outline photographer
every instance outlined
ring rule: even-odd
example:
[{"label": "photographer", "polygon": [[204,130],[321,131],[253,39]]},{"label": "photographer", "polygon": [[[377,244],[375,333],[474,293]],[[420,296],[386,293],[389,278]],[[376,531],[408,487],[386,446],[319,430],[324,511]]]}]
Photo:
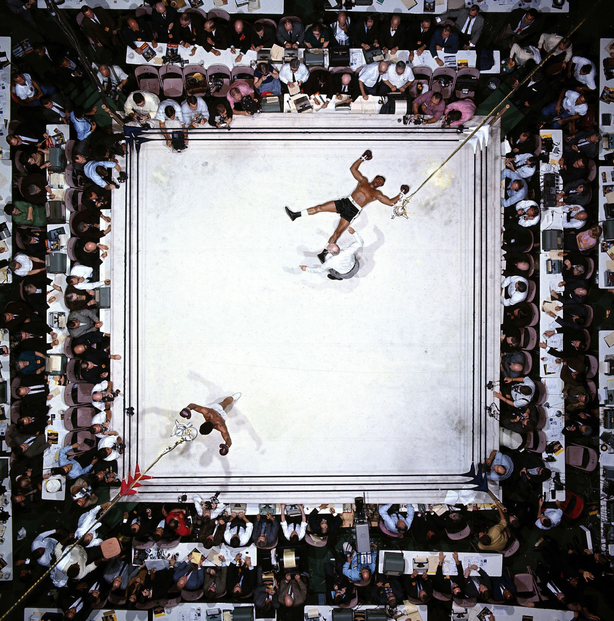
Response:
[{"label": "photographer", "polygon": [[97,77],[101,84],[104,92],[107,96],[117,103],[127,84],[129,76],[117,65],[111,65],[101,64],[97,73]]},{"label": "photographer", "polygon": [[104,160],[102,161],[90,161],[85,164],[84,169],[84,173],[88,178],[101,188],[108,190],[120,188],[119,184],[113,181],[112,173],[108,172],[111,169],[115,168],[118,172],[120,181],[126,181],[125,173],[122,173],[119,164],[111,161]]},{"label": "photographer", "polygon": [[412,104],[412,110],[414,117],[414,124],[431,124],[436,122],[443,116],[445,109],[445,102],[442,97],[441,93],[434,93],[427,91],[415,99]]}]

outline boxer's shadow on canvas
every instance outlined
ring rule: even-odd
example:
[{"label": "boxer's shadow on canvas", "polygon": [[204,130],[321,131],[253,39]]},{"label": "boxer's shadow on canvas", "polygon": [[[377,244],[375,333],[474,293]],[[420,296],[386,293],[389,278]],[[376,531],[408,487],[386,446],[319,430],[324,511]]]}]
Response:
[{"label": "boxer's shadow on canvas", "polygon": [[[228,419],[227,423],[229,434],[234,443],[233,429],[237,432],[245,430],[255,441],[257,449],[260,450],[262,446],[262,439],[250,421],[242,412],[243,401],[232,404],[228,413]],[[241,392],[239,387],[236,389],[223,388],[218,384],[207,379],[191,370],[188,374],[188,379],[199,383],[206,387],[207,401],[199,404],[204,405],[220,401],[225,397],[230,395],[234,392]]]}]

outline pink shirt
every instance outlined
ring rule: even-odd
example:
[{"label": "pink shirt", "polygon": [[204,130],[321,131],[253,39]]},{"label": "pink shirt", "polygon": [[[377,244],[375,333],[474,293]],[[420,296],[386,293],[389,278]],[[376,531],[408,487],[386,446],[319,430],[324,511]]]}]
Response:
[{"label": "pink shirt", "polygon": [[248,95],[252,95],[254,92],[253,88],[244,80],[235,80],[231,85],[226,97],[232,109],[234,110],[234,105],[239,102],[236,102],[233,98],[230,92],[233,88],[237,88],[240,92],[242,97]]},{"label": "pink shirt", "polygon": [[475,103],[470,99],[462,99],[448,105],[445,110],[446,116],[451,111],[456,110],[460,111],[462,115],[460,121],[452,122],[449,127],[459,126],[463,124],[474,116],[476,108]]}]

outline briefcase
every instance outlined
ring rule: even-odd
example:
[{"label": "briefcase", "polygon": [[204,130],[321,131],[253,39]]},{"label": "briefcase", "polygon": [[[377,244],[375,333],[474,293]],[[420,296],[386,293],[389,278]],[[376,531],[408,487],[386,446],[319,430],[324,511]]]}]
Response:
[{"label": "briefcase", "polygon": [[64,150],[58,147],[53,147],[49,149],[49,156],[48,156],[50,164],[49,170],[52,172],[64,172],[66,165],[66,160]]},{"label": "briefcase", "polygon": [[373,62],[379,62],[384,61],[385,57],[384,54],[380,48],[372,48],[368,50],[363,50],[363,51],[367,65]]},{"label": "briefcase", "polygon": [[350,47],[332,47],[329,52],[329,65],[332,67],[344,67],[350,65]]},{"label": "briefcase", "polygon": [[320,66],[324,66],[324,61],[325,55],[323,50],[306,50],[304,54],[304,63],[307,67]]},{"label": "briefcase", "polygon": [[399,576],[404,573],[405,565],[405,560],[402,552],[396,552],[384,551],[383,572],[385,574]]}]

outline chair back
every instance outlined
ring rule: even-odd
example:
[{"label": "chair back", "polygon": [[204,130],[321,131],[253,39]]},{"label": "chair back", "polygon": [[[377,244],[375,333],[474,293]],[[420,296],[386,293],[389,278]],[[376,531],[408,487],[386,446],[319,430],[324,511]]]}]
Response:
[{"label": "chair back", "polygon": [[274,29],[276,31],[277,27],[277,23],[272,19],[268,18],[260,18],[254,22],[253,27],[255,27],[258,25],[262,24],[266,26],[267,25]]},{"label": "chair back", "polygon": [[231,73],[227,66],[219,64],[211,65],[207,70],[207,80],[211,86],[212,81],[220,79],[222,80],[221,86],[216,89],[215,87],[210,90],[212,90],[211,95],[219,98],[226,97],[230,87],[231,81]]},{"label": "chair back", "polygon": [[453,94],[456,82],[456,70],[449,67],[440,67],[433,72],[431,83],[431,91],[441,93],[444,100],[448,100]]},{"label": "chair back", "polygon": [[380,520],[379,525],[380,530],[386,535],[393,538],[401,538],[404,536],[400,533],[395,533],[386,528],[383,522],[383,521]]},{"label": "chair back", "polygon": [[70,188],[66,190],[64,200],[66,209],[71,212],[77,212],[83,193],[81,189],[74,188]]},{"label": "chair back", "polygon": [[242,80],[247,81],[253,88],[254,74],[254,69],[249,66],[237,66],[232,69],[231,74],[231,81],[233,82],[236,80]]},{"label": "chair back", "polygon": [[159,74],[162,91],[165,97],[176,98],[183,96],[184,86],[183,70],[180,68],[173,65],[166,65],[160,69]]},{"label": "chair back", "polygon": [[210,20],[214,20],[216,19],[221,20],[227,23],[230,21],[230,14],[226,11],[222,9],[217,8],[213,8],[208,11],[207,18]]},{"label": "chair back", "polygon": [[[207,71],[203,66],[192,64],[190,65],[186,65],[183,70],[183,78],[186,95],[208,95],[209,91],[207,77]],[[200,74],[201,78],[194,74]]]},{"label": "chair back", "polygon": [[595,356],[591,355],[586,355],[586,367],[587,365],[586,378],[591,379],[597,375],[599,368],[599,361]]},{"label": "chair back", "polygon": [[72,164],[72,160],[74,153],[74,149],[76,144],[76,140],[68,140],[65,145],[64,151],[65,155],[65,158],[67,162]]},{"label": "chair back", "polygon": [[463,67],[457,71],[457,74],[455,88],[455,95],[457,99],[474,98],[478,86],[480,75],[479,69],[475,68]]},{"label": "chair back", "polygon": [[16,424],[18,419],[21,418],[21,404],[20,400],[16,400],[18,401],[14,401],[11,405],[11,423]]},{"label": "chair back", "polygon": [[68,242],[67,247],[67,252],[68,258],[72,261],[77,261],[76,252],[76,246],[79,240],[75,237],[71,237]]},{"label": "chair back", "polygon": [[536,423],[536,429],[539,430],[544,429],[542,428],[546,425],[547,419],[547,414],[544,408],[540,406],[535,406],[538,415],[538,419]]},{"label": "chair back", "polygon": [[134,71],[135,78],[137,82],[138,88],[140,90],[152,93],[152,94],[159,95],[160,91],[160,79],[157,67],[148,65],[142,65],[136,67]]}]

